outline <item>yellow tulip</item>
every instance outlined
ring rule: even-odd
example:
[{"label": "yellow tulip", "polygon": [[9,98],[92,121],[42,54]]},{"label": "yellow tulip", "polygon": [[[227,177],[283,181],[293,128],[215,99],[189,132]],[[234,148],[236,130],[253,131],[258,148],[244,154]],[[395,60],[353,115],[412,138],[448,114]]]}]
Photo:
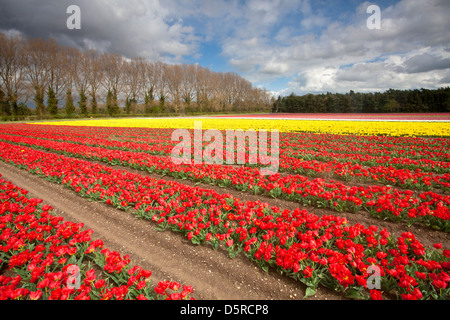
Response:
[{"label": "yellow tulip", "polygon": [[281,132],[308,132],[330,134],[340,134],[403,136],[433,136],[446,137],[450,136],[450,122],[413,122],[391,121],[350,121],[328,120],[297,120],[275,119],[246,119],[224,118],[159,118],[157,119],[100,119],[73,121],[49,122],[42,122],[37,124],[50,125],[79,126],[110,127],[169,128],[178,129],[176,128],[194,129],[195,121],[201,121],[202,129],[206,130],[211,129],[224,130],[228,129],[233,130],[277,130]]}]

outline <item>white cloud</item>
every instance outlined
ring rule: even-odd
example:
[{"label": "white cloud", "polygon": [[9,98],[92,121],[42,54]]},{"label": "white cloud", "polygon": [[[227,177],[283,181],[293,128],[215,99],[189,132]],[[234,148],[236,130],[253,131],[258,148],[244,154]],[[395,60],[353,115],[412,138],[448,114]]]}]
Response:
[{"label": "white cloud", "polygon": [[[351,90],[362,92],[384,91],[389,88],[403,89],[424,88],[436,88],[449,85],[450,66],[448,64],[448,59],[444,60],[431,60],[434,62],[437,61],[436,65],[428,63],[432,61],[427,58],[433,56],[433,49],[429,48],[425,50],[422,49],[402,55],[390,55],[383,60],[356,63],[352,65],[344,67],[316,67],[298,74],[290,84],[291,88],[303,93],[310,92],[318,93],[321,92],[347,92]],[[424,64],[416,63],[414,66],[420,69],[409,70],[404,66],[411,61],[422,61],[422,57],[427,57]]]},{"label": "white cloud", "polygon": [[271,60],[261,67],[259,71],[265,73],[269,74],[282,75],[289,71],[289,64],[274,60]]},{"label": "white cloud", "polygon": [[196,52],[196,40],[193,28],[185,25],[182,20],[175,20],[168,9],[163,7],[158,0],[147,1],[135,0],[131,2],[116,1],[112,6],[108,0],[109,9],[102,14],[110,18],[112,22],[102,27],[111,28],[105,37],[111,37],[114,41],[111,46],[111,50],[117,51],[129,57],[141,56],[155,60],[159,59],[169,61],[171,60],[180,61],[183,56],[188,56]]},{"label": "white cloud", "polygon": [[[450,12],[449,2],[434,0],[404,0],[393,6],[381,10],[382,26],[381,30],[369,30],[366,26],[366,21],[369,16],[366,11],[369,1],[356,7],[350,21],[345,23],[337,20],[329,22],[326,18],[315,20],[321,13],[316,13],[305,1],[302,10],[312,15],[299,23],[312,28],[311,33],[301,33],[285,25],[275,33],[274,40],[260,38],[256,41],[249,42],[247,38],[230,38],[223,45],[224,54],[229,57],[235,67],[244,67],[241,71],[253,81],[262,81],[275,80],[279,77],[293,77],[287,92],[295,91],[299,93],[333,91],[339,92],[358,91],[383,91],[391,87],[404,89],[426,87],[431,88],[443,86],[450,75],[449,63],[450,23],[448,16]],[[327,24],[327,28],[317,35],[312,32],[318,30],[312,27]]]}]

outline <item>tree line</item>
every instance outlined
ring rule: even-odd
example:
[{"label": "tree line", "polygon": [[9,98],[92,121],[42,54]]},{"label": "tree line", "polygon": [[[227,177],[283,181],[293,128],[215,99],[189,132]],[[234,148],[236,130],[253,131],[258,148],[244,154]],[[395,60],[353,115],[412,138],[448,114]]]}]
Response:
[{"label": "tree line", "polygon": [[196,64],[169,64],[158,61],[150,61],[141,57],[129,59],[115,53],[100,53],[94,50],[84,50],[60,45],[53,39],[26,39],[22,36],[0,33],[0,113],[3,118],[19,118],[34,113],[38,118],[104,115],[110,116],[140,114],[182,114],[212,112],[257,112],[270,110],[272,102],[266,90],[254,87],[250,82],[237,74],[230,72],[224,73],[216,72]]},{"label": "tree line", "polygon": [[308,94],[300,96],[294,94],[284,97],[279,97],[274,103],[272,107],[272,112],[277,113],[435,113],[450,112],[450,87],[432,90],[428,89],[400,90],[390,89],[384,92],[366,93],[356,93],[352,90],[347,93],[340,93]]}]

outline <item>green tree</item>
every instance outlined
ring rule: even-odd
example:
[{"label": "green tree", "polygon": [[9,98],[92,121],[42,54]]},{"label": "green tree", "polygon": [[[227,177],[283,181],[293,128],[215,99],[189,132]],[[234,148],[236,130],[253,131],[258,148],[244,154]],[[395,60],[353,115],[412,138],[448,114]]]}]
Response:
[{"label": "green tree", "polygon": [[10,116],[11,114],[10,105],[7,97],[2,89],[0,87],[0,112],[2,116]]},{"label": "green tree", "polygon": [[397,100],[396,100],[392,98],[384,105],[384,112],[396,112],[398,109],[400,105]]},{"label": "green tree", "polygon": [[47,109],[50,115],[55,116],[58,114],[58,100],[55,93],[53,89],[49,86],[47,94],[48,99],[47,100]]},{"label": "green tree", "polygon": [[41,119],[45,116],[46,112],[46,108],[44,102],[44,96],[45,94],[44,90],[37,87],[35,87],[35,94],[33,100],[34,101],[36,105],[36,109],[37,113],[39,119]]},{"label": "green tree", "polygon": [[66,114],[69,118],[73,116],[75,112],[75,108],[73,99],[71,89],[69,88],[66,93],[65,106],[65,110]]},{"label": "green tree", "polygon": [[117,94],[115,94],[110,90],[108,90],[106,101],[107,114],[108,113],[111,117],[120,113],[120,110],[117,103]]},{"label": "green tree", "polygon": [[114,114],[113,111],[112,98],[112,94],[111,90],[108,90],[106,100],[106,106],[108,114],[111,116]]},{"label": "green tree", "polygon": [[8,110],[12,109],[12,113],[13,115],[17,115],[19,114],[18,107],[17,97],[13,97],[15,98],[9,98],[9,103],[10,107],[8,107]]},{"label": "green tree", "polygon": [[112,99],[112,106],[113,114],[118,114],[120,113],[120,109],[118,103],[118,97],[117,90],[115,89],[113,90]]},{"label": "green tree", "polygon": [[28,116],[32,115],[32,113],[31,111],[25,103],[21,102],[22,103],[19,103],[17,107],[18,115],[23,116]]},{"label": "green tree", "polygon": [[159,112],[164,113],[165,111],[165,97],[166,96],[162,95],[160,97],[159,103],[160,101],[159,106]]},{"label": "green tree", "polygon": [[272,113],[276,113],[279,112],[279,111],[281,107],[282,100],[280,94],[277,99],[274,103],[272,109]]},{"label": "green tree", "polygon": [[94,95],[92,95],[91,102],[91,108],[92,114],[97,114],[98,112],[98,107],[96,99],[96,96]]},{"label": "green tree", "polygon": [[145,114],[150,114],[152,111],[152,106],[154,99],[153,87],[147,92],[145,92],[144,99],[144,110]]},{"label": "green tree", "polygon": [[80,95],[78,103],[78,106],[80,110],[81,114],[82,114],[86,117],[88,116],[87,103],[87,98],[83,90],[82,89],[79,93]]},{"label": "green tree", "polygon": [[126,114],[135,113],[136,105],[137,102],[136,99],[127,97],[126,99],[125,106]]},{"label": "green tree", "polygon": [[402,90],[390,89],[382,93],[378,92],[370,93],[356,93],[352,90],[348,93],[344,94],[338,93],[330,93],[314,95],[308,94],[301,96],[297,96],[293,93],[290,95],[273,101],[272,112],[278,112],[299,113],[303,112],[350,113],[361,112],[365,113],[420,112],[449,112],[450,106],[450,87],[433,90],[427,89]]}]

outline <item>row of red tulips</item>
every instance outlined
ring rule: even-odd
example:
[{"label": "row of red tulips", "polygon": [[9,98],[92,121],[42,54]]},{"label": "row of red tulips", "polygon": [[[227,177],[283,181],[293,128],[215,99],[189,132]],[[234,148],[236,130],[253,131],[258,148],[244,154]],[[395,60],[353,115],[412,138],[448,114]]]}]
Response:
[{"label": "row of red tulips", "polygon": [[[140,217],[153,220],[162,229],[168,229],[184,233],[193,243],[208,243],[214,247],[223,244],[232,257],[241,252],[265,269],[272,267],[308,285],[307,295],[314,293],[319,283],[338,291],[342,291],[352,297],[380,299],[383,292],[405,299],[448,299],[450,290],[449,286],[450,251],[437,244],[432,248],[426,248],[411,232],[406,232],[396,239],[386,229],[381,231],[375,226],[350,225],[346,219],[331,215],[320,217],[299,209],[282,211],[277,207],[269,207],[267,203],[248,201],[244,202],[227,194],[219,194],[211,190],[151,178],[85,161],[23,147],[1,143],[0,159],[73,189],[79,195],[93,200],[102,201],[121,209],[129,209]],[[379,270],[374,279],[371,272]],[[370,280],[375,280],[375,286],[371,285]]]},{"label": "row of red tulips", "polygon": [[[449,160],[450,154],[444,151],[450,147],[448,140],[444,138],[405,137],[373,136],[339,135],[306,133],[302,132],[281,132],[280,137],[280,150],[310,150],[324,152],[351,154],[355,153],[394,158],[398,157],[409,159],[443,161],[442,165],[449,167],[444,163]],[[4,131],[21,135],[36,135],[49,133],[55,138],[70,141],[65,139],[84,139],[83,143],[105,143],[112,147],[127,148],[143,151],[158,147],[162,144],[175,144],[171,139],[172,129],[138,128],[113,128],[93,127],[49,126],[22,124],[15,124],[14,127],[5,127]],[[166,150],[167,155],[171,152],[171,148]],[[386,163],[387,158],[383,158],[382,163]]]},{"label": "row of red tulips", "polygon": [[450,155],[445,151],[450,147],[448,139],[444,138],[404,137],[372,136],[344,135],[318,134],[307,133],[303,134],[297,133],[285,133],[286,140],[283,144],[284,148],[291,150],[309,150],[327,153],[342,154],[369,154],[375,156],[384,157],[385,161],[388,159],[403,158],[417,160],[433,160],[445,162],[449,161]]},{"label": "row of red tulips", "polygon": [[0,135],[0,139],[8,139],[14,143],[43,148],[47,150],[85,159],[102,161],[114,165],[119,164],[142,170],[168,175],[178,178],[210,183],[256,194],[263,194],[311,205],[332,209],[339,212],[345,211],[356,212],[360,210],[364,210],[379,218],[397,221],[404,221],[409,224],[421,223],[446,232],[450,231],[450,196],[435,193],[430,191],[417,194],[409,190],[398,190],[392,187],[372,185],[366,186],[351,186],[335,181],[330,181],[319,179],[310,180],[303,176],[297,175],[283,175],[261,176],[256,168],[219,165],[176,165],[170,158],[134,152],[113,150],[70,143],[53,141],[24,137],[17,137]]},{"label": "row of red tulips", "polygon": [[103,247],[103,240],[91,240],[92,229],[83,230],[83,224],[66,221],[60,217],[52,215],[52,208],[36,198],[29,198],[26,190],[16,186],[0,176],[0,300],[15,299],[37,300],[42,299],[57,300],[118,299],[135,299],[139,300],[154,299],[188,299],[193,291],[191,286],[182,286],[176,282],[161,281],[155,286],[151,284],[151,272],[138,266],[131,266],[129,257]]},{"label": "row of red tulips", "polygon": [[[282,140],[280,146],[280,170],[288,172],[318,176],[323,176],[328,173],[332,174],[333,178],[363,182],[388,184],[395,185],[405,188],[421,190],[441,189],[446,193],[450,188],[450,163],[446,161],[436,161],[428,158],[417,160],[404,157],[394,158],[386,155],[378,156],[372,154],[372,149],[362,148],[357,152],[346,153],[345,151],[327,151],[324,145],[331,144],[330,139],[315,134],[324,140],[313,139],[305,143],[308,137],[302,136],[294,143],[288,143],[289,139]],[[152,154],[162,154],[169,155],[174,145],[166,131],[161,131],[161,136],[145,140],[147,144],[125,141],[117,141],[115,134],[112,141],[111,135],[89,136],[85,133],[73,134],[73,130],[66,129],[70,135],[61,136],[62,130],[57,131],[50,126],[49,132],[41,132],[39,126],[32,126],[23,129],[11,128],[4,129],[3,133],[25,136],[33,136],[39,138],[70,142],[119,150],[144,152]],[[441,150],[439,154],[448,154]],[[248,145],[247,148],[247,160],[248,164]],[[92,133],[92,128],[86,132]]]}]

